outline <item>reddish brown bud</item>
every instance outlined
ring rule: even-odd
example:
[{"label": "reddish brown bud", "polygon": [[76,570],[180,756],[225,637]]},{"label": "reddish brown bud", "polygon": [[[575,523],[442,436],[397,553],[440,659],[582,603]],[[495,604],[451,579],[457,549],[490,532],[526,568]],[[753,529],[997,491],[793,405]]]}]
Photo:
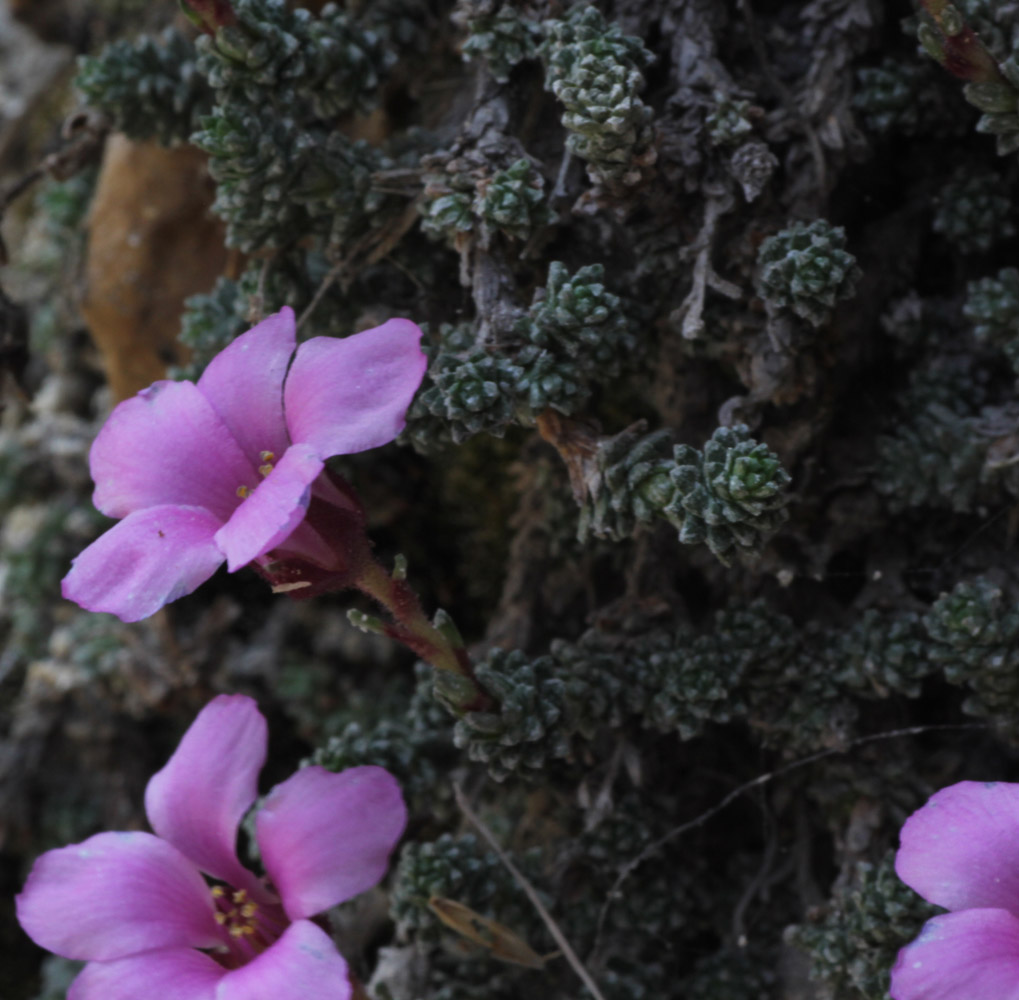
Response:
[{"label": "reddish brown bud", "polygon": [[925,48],[943,67],[957,77],[972,82],[1005,82],[994,58],[970,27],[966,25],[957,9],[947,0],[920,0],[921,5],[930,16],[936,26],[937,32],[928,30],[937,38],[921,39]]},{"label": "reddish brown bud", "polygon": [[186,16],[198,27],[210,34],[215,34],[216,30],[220,28],[230,26],[236,23],[236,15],[229,0],[179,0],[180,7]]}]

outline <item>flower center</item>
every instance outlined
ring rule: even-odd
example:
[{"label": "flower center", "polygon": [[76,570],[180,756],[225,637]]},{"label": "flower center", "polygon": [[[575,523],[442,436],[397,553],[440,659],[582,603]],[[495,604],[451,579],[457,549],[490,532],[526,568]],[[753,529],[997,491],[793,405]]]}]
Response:
[{"label": "flower center", "polygon": [[[259,475],[263,478],[267,477],[273,470],[276,456],[274,452],[268,450],[260,451],[259,459],[262,463],[258,468]],[[243,500],[247,498],[253,490],[245,484],[241,484],[236,491],[236,495]]]},{"label": "flower center", "polygon": [[258,932],[258,906],[248,898],[246,890],[236,890],[231,893],[223,886],[214,886],[211,891],[217,908],[214,918],[219,925],[225,928],[232,938],[252,937]]},{"label": "flower center", "polygon": [[217,884],[210,889],[214,904],[214,920],[225,932],[225,940],[210,951],[210,957],[226,968],[233,969],[249,962],[270,947],[285,930],[289,922],[282,908],[271,901],[256,903],[247,889],[234,889],[231,885]]}]

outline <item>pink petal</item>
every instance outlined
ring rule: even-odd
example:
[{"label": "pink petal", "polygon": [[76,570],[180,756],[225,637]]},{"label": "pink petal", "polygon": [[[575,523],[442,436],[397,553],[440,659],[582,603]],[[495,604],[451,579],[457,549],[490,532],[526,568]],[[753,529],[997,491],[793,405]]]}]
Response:
[{"label": "pink petal", "polygon": [[216,542],[227,559],[229,572],[236,571],[287,539],[303,520],[309,503],[311,483],[318,477],[325,465],[310,445],[300,444],[289,447],[269,474],[236,510],[230,520],[216,533]]},{"label": "pink petal", "polygon": [[951,910],[974,908],[1001,908],[1019,914],[1019,784],[966,781],[942,789],[907,820],[900,834],[901,845],[896,858],[896,870],[900,878],[929,901]]},{"label": "pink petal", "polygon": [[250,888],[255,879],[236,858],[236,838],[240,821],[257,796],[257,778],[267,756],[267,725],[254,700],[244,695],[219,695],[203,708],[186,732],[167,764],[149,780],[145,795],[145,809],[155,833],[171,843],[203,871],[238,888]]},{"label": "pink petal", "polygon": [[216,1000],[330,1000],[349,1000],[352,993],[347,965],[328,935],[314,923],[302,920],[292,924],[272,946],[248,964],[230,972],[220,981]]},{"label": "pink petal", "polygon": [[283,413],[283,387],[285,375],[296,345],[296,328],[292,309],[285,307],[278,313],[269,316],[251,330],[237,338],[210,362],[198,382],[199,387],[254,465],[264,464],[258,455],[265,450],[281,456],[289,445]]},{"label": "pink petal", "polygon": [[935,917],[926,923],[918,939],[902,950],[892,971],[890,993],[894,1000],[1019,1000],[1019,919],[1002,909],[972,909]]},{"label": "pink petal", "polygon": [[301,344],[286,380],[284,391],[286,419],[292,441],[313,444],[321,458],[363,451],[390,442],[405,427],[405,413],[424,375],[427,361],[420,349],[421,330],[407,319],[393,319],[379,327],[342,339],[318,337]]},{"label": "pink petal", "polygon": [[223,556],[213,539],[222,522],[210,511],[196,507],[161,505],[133,512],[102,535],[72,561],[72,568],[62,581],[62,596],[93,612],[109,612],[128,622],[143,619],[167,604],[191,592],[212,576],[223,561]]},{"label": "pink petal", "polygon": [[110,962],[93,962],[86,966],[72,984],[66,1000],[137,1000],[151,997],[160,1000],[215,1000],[217,984],[227,971],[204,953],[188,948],[176,948],[151,952]]},{"label": "pink petal", "polygon": [[380,767],[360,766],[336,774],[314,765],[301,770],[272,790],[256,817],[256,835],[267,874],[279,893],[288,916],[294,920],[319,913],[375,885],[385,874],[390,853],[404,831],[407,813],[396,778]]},{"label": "pink petal", "polygon": [[18,919],[26,933],[40,946],[67,958],[100,961],[118,959],[149,950],[177,947],[212,947],[221,941],[221,932],[213,918],[214,906],[210,891],[196,868],[173,846],[145,832],[101,833],[81,843],[47,852],[38,858],[16,903]]},{"label": "pink petal", "polygon": [[117,406],[100,431],[90,452],[90,468],[96,486],[92,501],[101,512],[118,518],[140,509],[167,504],[205,507],[225,522],[237,505],[236,487],[255,482],[255,470],[228,429],[196,386],[189,382],[160,381]]}]

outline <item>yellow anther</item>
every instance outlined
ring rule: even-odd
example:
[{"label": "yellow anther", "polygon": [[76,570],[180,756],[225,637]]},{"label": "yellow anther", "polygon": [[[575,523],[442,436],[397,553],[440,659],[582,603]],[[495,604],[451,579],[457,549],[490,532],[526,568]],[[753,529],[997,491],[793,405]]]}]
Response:
[{"label": "yellow anther", "polygon": [[236,495],[242,499],[244,499],[248,497],[251,491],[247,486],[241,484],[236,491]]},{"label": "yellow anther", "polygon": [[276,458],[275,454],[271,451],[267,450],[260,452],[260,460],[264,463],[272,462]]},{"label": "yellow anther", "polygon": [[221,898],[225,896],[225,890],[222,886],[218,885],[211,888],[211,895],[215,898]]},{"label": "yellow anther", "polygon": [[242,933],[246,935],[251,936],[256,933],[256,927],[252,924],[247,924],[242,927]]},{"label": "yellow anther", "polygon": [[241,904],[247,901],[247,897],[246,890],[242,889],[234,892],[232,896],[232,901],[236,904]]},{"label": "yellow anther", "polygon": [[239,911],[242,917],[246,918],[250,918],[254,917],[258,909],[257,905],[251,902],[248,902],[241,906]]},{"label": "yellow anther", "polygon": [[243,936],[246,932],[245,926],[235,926],[237,925],[229,927],[229,932],[230,936],[237,938]]},{"label": "yellow anther", "polygon": [[274,466],[270,463],[266,463],[266,464],[259,466],[259,473],[263,478],[268,476],[273,470]]},{"label": "yellow anther", "polygon": [[226,914],[221,912],[216,912],[214,915],[214,919],[218,925],[222,926],[226,923],[228,918]]}]

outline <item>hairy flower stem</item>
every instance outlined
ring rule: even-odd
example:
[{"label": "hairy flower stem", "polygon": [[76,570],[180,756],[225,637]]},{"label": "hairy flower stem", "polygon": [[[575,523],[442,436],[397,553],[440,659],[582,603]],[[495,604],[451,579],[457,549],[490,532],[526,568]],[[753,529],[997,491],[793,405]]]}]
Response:
[{"label": "hairy flower stem", "polygon": [[493,701],[478,684],[471,661],[455,629],[447,619],[440,620],[441,611],[436,617],[439,627],[428,620],[422,608],[419,598],[400,573],[391,574],[372,556],[365,559],[353,585],[382,605],[394,619],[392,623],[382,622],[381,632],[405,645],[437,670],[436,690],[458,716],[468,712],[490,710]]}]

